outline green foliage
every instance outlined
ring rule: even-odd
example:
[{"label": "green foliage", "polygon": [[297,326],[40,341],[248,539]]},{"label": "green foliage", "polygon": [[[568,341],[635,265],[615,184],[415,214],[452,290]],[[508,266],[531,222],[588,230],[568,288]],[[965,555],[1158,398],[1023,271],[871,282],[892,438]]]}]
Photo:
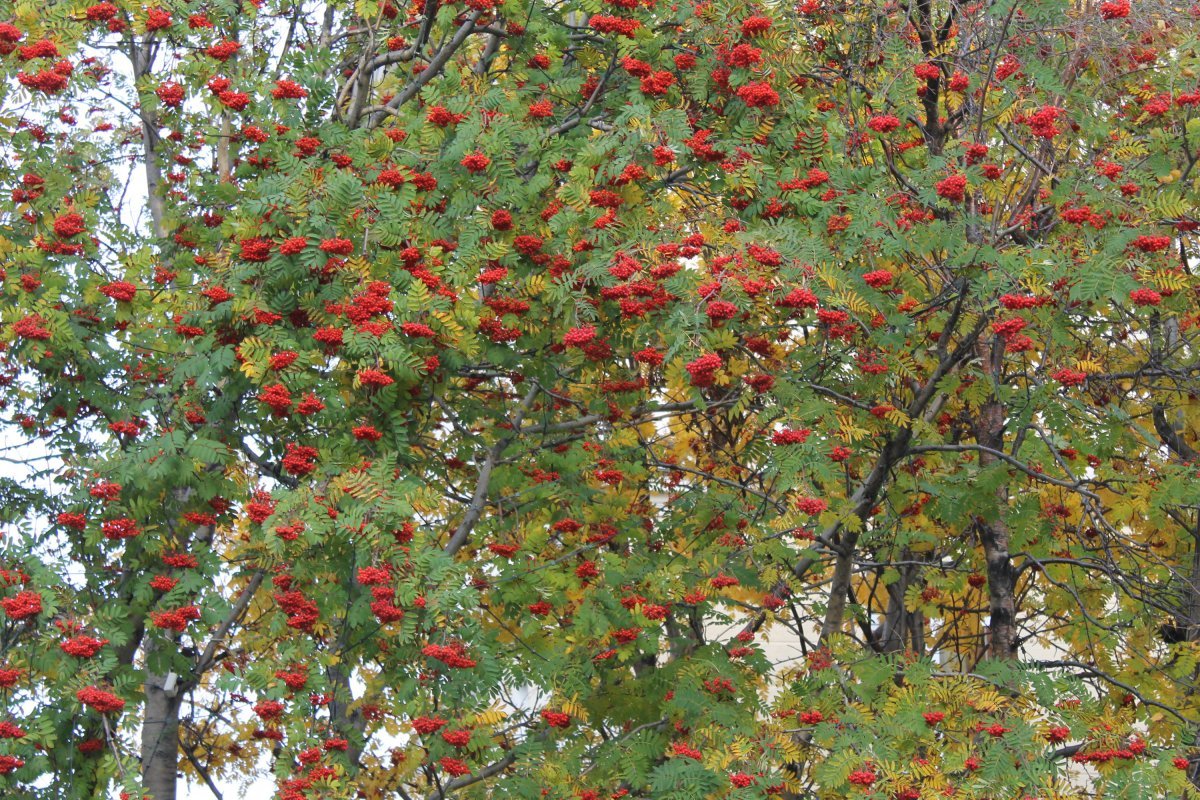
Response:
[{"label": "green foliage", "polygon": [[[1196,464],[1200,441],[1195,250],[1196,16],[1184,8],[1053,2],[755,5],[735,0],[673,5],[584,0],[563,5],[226,2],[111,3],[0,8],[0,132],[3,432],[0,690],[16,731],[0,728],[0,792],[20,798],[173,797],[176,773],[228,788],[261,773],[284,798],[924,798],[1189,796],[1196,778],[1198,612]],[[178,748],[139,735],[164,723]],[[125,702],[106,710],[89,689]]]}]

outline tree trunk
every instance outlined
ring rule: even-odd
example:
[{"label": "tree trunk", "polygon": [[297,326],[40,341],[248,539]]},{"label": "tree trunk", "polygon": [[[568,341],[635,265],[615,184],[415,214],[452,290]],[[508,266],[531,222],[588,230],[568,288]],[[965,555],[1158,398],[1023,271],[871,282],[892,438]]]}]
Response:
[{"label": "tree trunk", "polygon": [[[1008,492],[1002,485],[995,493],[995,518],[991,520],[976,519],[986,561],[989,597],[990,622],[989,627],[988,656],[993,659],[1007,660],[1016,658],[1018,643],[1015,592],[1016,575],[1009,550],[1010,532],[1005,520],[1008,503]],[[1004,451],[1005,407],[992,397],[981,409],[975,421],[975,438],[980,445],[1000,452]],[[988,343],[982,340],[980,347],[986,361],[991,367],[993,380],[999,383],[1004,343],[998,339]],[[981,468],[986,469],[999,461],[993,453],[981,452],[979,462]]]},{"label": "tree trunk", "polygon": [[[905,606],[905,596],[909,587],[920,574],[918,568],[912,565],[907,565],[900,569],[900,580],[886,587],[888,601],[882,622],[878,629],[877,644],[881,652],[888,654],[895,654],[903,652],[907,649],[918,655],[923,655],[925,646],[925,628],[924,617],[920,611],[908,611]],[[901,555],[902,561],[915,557],[906,549]]]},{"label": "tree trunk", "polygon": [[163,686],[166,676],[148,673],[144,687],[145,702],[142,728],[141,749],[142,785],[153,800],[176,800],[177,768],[179,746],[179,714],[182,695],[169,696]]},{"label": "tree trunk", "polygon": [[992,522],[980,522],[980,533],[986,558],[989,593],[990,630],[988,651],[990,659],[1016,659],[1018,642],[1016,619],[1015,586],[1015,575],[1009,550],[1009,531],[1006,523],[999,519]]}]

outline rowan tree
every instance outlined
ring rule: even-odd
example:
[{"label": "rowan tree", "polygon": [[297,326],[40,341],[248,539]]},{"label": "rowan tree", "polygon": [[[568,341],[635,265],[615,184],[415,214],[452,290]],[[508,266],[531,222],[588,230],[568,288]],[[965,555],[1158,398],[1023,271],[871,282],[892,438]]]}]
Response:
[{"label": "rowan tree", "polygon": [[281,798],[934,798],[1196,797],[1200,780],[1200,438],[1196,191],[1199,9],[1162,0],[666,2],[660,0],[249,2],[0,2],[3,89],[0,240],[6,534],[0,547],[0,788],[6,798],[175,798],[182,777],[222,797],[253,777],[274,776]]}]

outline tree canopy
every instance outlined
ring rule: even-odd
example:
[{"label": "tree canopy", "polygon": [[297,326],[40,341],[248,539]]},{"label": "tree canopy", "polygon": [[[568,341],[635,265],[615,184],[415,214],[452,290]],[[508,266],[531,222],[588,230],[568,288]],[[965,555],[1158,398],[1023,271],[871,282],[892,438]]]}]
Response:
[{"label": "tree canopy", "polygon": [[1200,287],[1195,274],[1200,188],[1200,7],[1160,0],[804,0],[796,2],[622,0],[84,1],[0,0],[0,252],[4,475],[0,483],[0,792],[8,799],[175,798],[182,779],[221,798],[252,777],[271,776],[281,800],[547,798],[551,800],[1195,798],[1200,790]]}]

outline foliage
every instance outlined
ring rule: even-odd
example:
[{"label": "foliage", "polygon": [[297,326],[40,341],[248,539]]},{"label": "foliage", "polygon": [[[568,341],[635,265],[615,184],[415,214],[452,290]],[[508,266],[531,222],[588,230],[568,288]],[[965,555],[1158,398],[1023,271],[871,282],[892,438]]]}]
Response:
[{"label": "foliage", "polygon": [[175,797],[178,770],[214,789],[273,773],[280,798],[1011,798],[1195,796],[1200,768],[1200,532],[1196,248],[1197,10],[1165,2],[1041,0],[664,4],[649,0],[393,2],[0,2],[6,192],[0,224],[5,425],[28,480],[6,479],[0,638],[0,789],[13,798]]}]

